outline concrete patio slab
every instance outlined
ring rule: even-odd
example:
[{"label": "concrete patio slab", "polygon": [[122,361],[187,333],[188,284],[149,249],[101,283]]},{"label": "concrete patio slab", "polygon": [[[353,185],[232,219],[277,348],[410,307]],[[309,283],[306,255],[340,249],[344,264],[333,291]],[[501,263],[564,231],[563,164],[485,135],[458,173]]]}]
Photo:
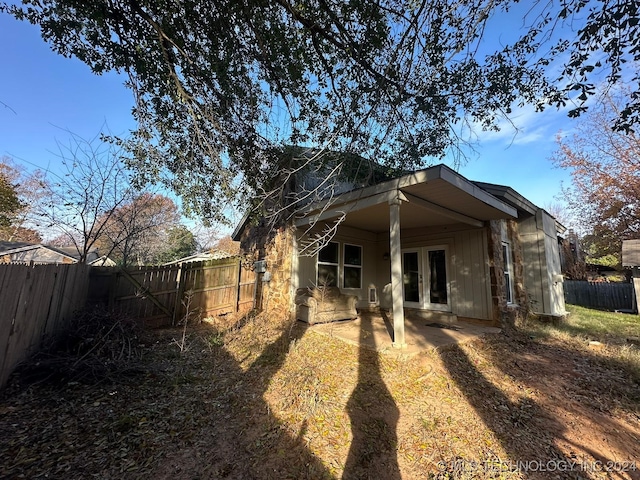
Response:
[{"label": "concrete patio slab", "polygon": [[[389,314],[364,312],[355,320],[318,324],[310,326],[310,331],[336,338],[351,344],[386,353],[392,353],[410,356],[429,349],[445,345],[470,341],[486,334],[495,334],[501,332],[500,328],[479,325],[467,322],[459,318],[456,323],[449,325],[427,319],[410,318],[405,320],[405,330],[406,348],[399,349],[392,346],[393,326]],[[440,327],[432,326],[439,323]]]}]

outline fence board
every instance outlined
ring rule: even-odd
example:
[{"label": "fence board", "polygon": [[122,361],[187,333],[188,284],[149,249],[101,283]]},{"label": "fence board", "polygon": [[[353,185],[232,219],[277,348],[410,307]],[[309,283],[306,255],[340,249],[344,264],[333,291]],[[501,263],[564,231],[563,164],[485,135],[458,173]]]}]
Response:
[{"label": "fence board", "polygon": [[75,310],[83,308],[86,302],[86,298],[90,267],[86,265],[46,265],[2,264],[0,268],[0,388],[4,384],[15,367],[37,349],[45,337],[52,335],[70,319]]},{"label": "fence board", "polygon": [[[248,310],[253,306],[255,286],[255,274],[250,268],[243,266],[239,258],[233,258],[159,267],[136,267],[123,272],[117,267],[90,267],[82,264],[64,265],[0,264],[0,388],[4,384],[17,364],[33,353],[45,337],[54,335],[71,317],[72,313],[88,305],[103,303],[152,325],[171,324],[185,315],[184,296],[187,291],[192,293],[190,311],[205,316]],[[135,282],[128,280],[126,275],[131,275]]]},{"label": "fence board", "polygon": [[[175,323],[186,315],[187,298],[190,298],[189,313],[204,316],[211,316],[240,311],[248,311],[253,305],[255,274],[251,269],[242,265],[239,258],[232,257],[226,259],[212,260],[155,267],[139,267],[127,268],[124,272],[116,267],[98,267],[92,271],[90,300],[94,303],[105,303],[120,311],[139,319],[145,323],[157,326]],[[125,276],[132,276],[133,282],[126,280]],[[100,293],[93,290],[102,289]]]},{"label": "fence board", "polygon": [[635,295],[632,284],[628,283],[606,283],[566,280],[564,284],[565,302],[571,304],[592,308],[610,310],[632,310],[634,307],[634,299]]}]

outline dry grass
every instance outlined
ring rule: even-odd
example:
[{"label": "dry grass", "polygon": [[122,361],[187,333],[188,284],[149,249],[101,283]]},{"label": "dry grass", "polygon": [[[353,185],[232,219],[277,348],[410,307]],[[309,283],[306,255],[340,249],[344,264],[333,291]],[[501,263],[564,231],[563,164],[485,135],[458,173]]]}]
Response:
[{"label": "dry grass", "polygon": [[[143,344],[142,373],[96,385],[69,383],[22,385],[16,376],[0,402],[0,477],[117,478],[289,478],[293,479],[352,478],[549,478],[549,473],[525,472],[514,461],[580,461],[584,467],[594,460],[629,461],[640,458],[640,388],[632,368],[607,348],[594,352],[582,338],[537,327],[425,353],[409,359],[383,355],[308,331],[304,327],[263,315],[244,319],[216,318],[190,330],[182,355],[171,340],[182,334],[179,329],[156,331]],[[563,478],[638,478],[637,472],[578,472],[558,474]]]}]

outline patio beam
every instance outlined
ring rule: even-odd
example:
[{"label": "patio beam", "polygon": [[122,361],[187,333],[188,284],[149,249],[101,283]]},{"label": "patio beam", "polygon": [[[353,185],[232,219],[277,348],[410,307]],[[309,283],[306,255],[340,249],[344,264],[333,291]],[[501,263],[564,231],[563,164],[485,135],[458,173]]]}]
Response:
[{"label": "patio beam", "polygon": [[390,234],[390,252],[391,274],[392,298],[392,308],[394,336],[392,345],[396,348],[406,348],[404,317],[403,287],[401,242],[400,229],[400,209],[402,200],[400,191],[396,191],[395,197],[389,200],[390,222],[389,230]]},{"label": "patio beam", "polygon": [[395,190],[381,193],[367,197],[358,199],[349,203],[325,210],[317,214],[303,217],[295,221],[296,227],[307,225],[333,218],[344,216],[351,212],[363,209],[399,198],[406,201],[406,198],[402,192]]},{"label": "patio beam", "polygon": [[480,228],[484,225],[483,221],[479,220],[441,206],[406,192],[403,192],[405,197],[409,202],[427,210],[433,213],[439,214],[466,224]]}]

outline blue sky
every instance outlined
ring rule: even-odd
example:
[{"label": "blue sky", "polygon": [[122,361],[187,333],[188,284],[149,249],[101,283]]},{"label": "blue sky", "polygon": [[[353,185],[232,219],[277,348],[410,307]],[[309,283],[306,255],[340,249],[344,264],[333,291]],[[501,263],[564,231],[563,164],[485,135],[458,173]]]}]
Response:
[{"label": "blue sky", "polygon": [[[60,161],[56,156],[56,139],[63,143],[69,139],[68,130],[86,139],[94,137],[106,124],[113,134],[124,134],[135,126],[131,114],[133,99],[131,93],[122,85],[124,78],[112,73],[100,76],[93,75],[89,68],[78,60],[65,58],[52,52],[40,37],[38,28],[5,15],[0,15],[0,64],[2,71],[0,78],[0,101],[11,108],[0,105],[0,156],[9,156],[32,167],[57,169]],[[542,114],[526,109],[515,114],[513,121],[520,130],[517,134],[509,124],[500,132],[478,132],[479,141],[476,154],[470,154],[467,164],[458,170],[469,179],[508,185],[541,207],[558,201],[555,197],[560,193],[562,180],[567,184],[570,180],[567,172],[554,168],[548,158],[556,148],[555,137],[559,130],[571,131],[572,125],[566,114],[550,109]]]}]

